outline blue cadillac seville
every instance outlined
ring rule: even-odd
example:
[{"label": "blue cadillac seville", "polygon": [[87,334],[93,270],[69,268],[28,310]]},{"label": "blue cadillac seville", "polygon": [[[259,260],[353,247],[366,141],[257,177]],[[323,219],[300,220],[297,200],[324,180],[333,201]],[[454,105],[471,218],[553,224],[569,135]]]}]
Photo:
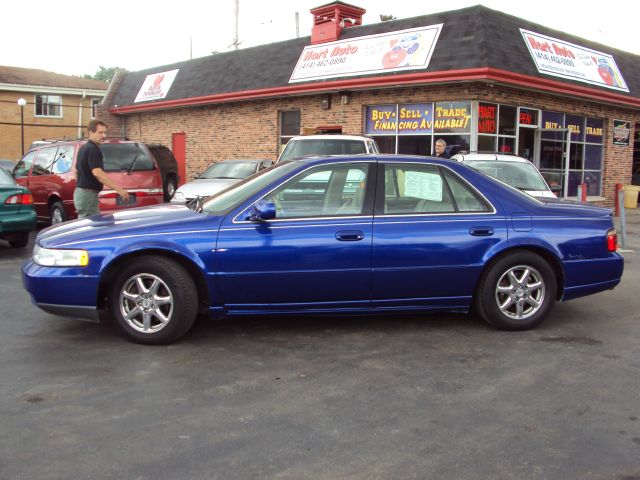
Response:
[{"label": "blue cadillac seville", "polygon": [[511,330],[531,329],[544,320],[554,303],[612,289],[619,283],[624,269],[609,208],[536,199],[462,164],[425,157],[372,155],[366,156],[316,157],[275,165],[211,197],[197,200],[186,206],[168,205],[122,211],[64,223],[39,232],[32,259],[23,266],[23,282],[37,307],[54,314],[98,319],[98,311],[106,310],[127,338],[142,343],[170,343],[188,332],[199,312],[217,316],[245,314],[364,313],[402,311],[474,311],[496,328]]}]

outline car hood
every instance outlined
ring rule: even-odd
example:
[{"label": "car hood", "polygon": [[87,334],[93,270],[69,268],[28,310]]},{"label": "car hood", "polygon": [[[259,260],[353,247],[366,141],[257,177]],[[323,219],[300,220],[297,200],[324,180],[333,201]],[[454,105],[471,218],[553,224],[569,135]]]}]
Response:
[{"label": "car hood", "polygon": [[167,233],[196,229],[213,229],[219,226],[221,218],[209,216],[201,213],[197,213],[182,205],[163,204],[157,206],[129,209],[95,216],[85,219],[74,220],[46,228],[40,232],[37,238],[37,244],[47,248],[65,246],[71,246],[89,241],[131,235]]},{"label": "car hood", "polygon": [[214,194],[230,185],[238,182],[242,179],[197,179],[183,185],[176,191],[183,193],[186,199],[194,198],[197,196],[209,196]]}]

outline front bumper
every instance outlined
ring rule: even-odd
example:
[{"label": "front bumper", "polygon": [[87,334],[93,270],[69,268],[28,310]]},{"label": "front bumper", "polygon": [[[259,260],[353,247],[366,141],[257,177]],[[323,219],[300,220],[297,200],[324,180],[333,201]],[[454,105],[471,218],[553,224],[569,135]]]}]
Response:
[{"label": "front bumper", "polygon": [[82,268],[52,267],[44,267],[36,264],[30,260],[23,265],[22,272],[22,278],[25,289],[30,293],[33,303],[44,311],[55,315],[85,318],[96,322],[98,318],[97,303],[97,296],[99,284],[99,277],[85,274],[86,270]]}]

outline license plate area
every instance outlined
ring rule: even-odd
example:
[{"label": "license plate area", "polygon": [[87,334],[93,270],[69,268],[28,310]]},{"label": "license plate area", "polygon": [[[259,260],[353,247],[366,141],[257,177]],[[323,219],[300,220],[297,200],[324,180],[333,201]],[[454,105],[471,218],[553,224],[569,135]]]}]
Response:
[{"label": "license plate area", "polygon": [[136,194],[134,193],[129,193],[129,199],[125,201],[123,197],[119,195],[116,198],[116,205],[119,206],[125,206],[132,205],[136,204]]}]

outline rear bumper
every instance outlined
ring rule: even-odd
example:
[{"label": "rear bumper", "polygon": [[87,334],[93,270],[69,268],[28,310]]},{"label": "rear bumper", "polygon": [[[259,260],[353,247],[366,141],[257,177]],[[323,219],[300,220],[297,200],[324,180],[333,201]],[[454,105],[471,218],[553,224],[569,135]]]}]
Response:
[{"label": "rear bumper", "polygon": [[0,236],[6,234],[28,232],[35,229],[37,219],[35,210],[27,210],[29,211],[15,213],[9,216],[0,216]]},{"label": "rear bumper", "polygon": [[573,299],[612,289],[620,283],[624,268],[624,258],[617,252],[604,259],[596,260],[568,262],[565,266],[565,286],[562,301]]}]

